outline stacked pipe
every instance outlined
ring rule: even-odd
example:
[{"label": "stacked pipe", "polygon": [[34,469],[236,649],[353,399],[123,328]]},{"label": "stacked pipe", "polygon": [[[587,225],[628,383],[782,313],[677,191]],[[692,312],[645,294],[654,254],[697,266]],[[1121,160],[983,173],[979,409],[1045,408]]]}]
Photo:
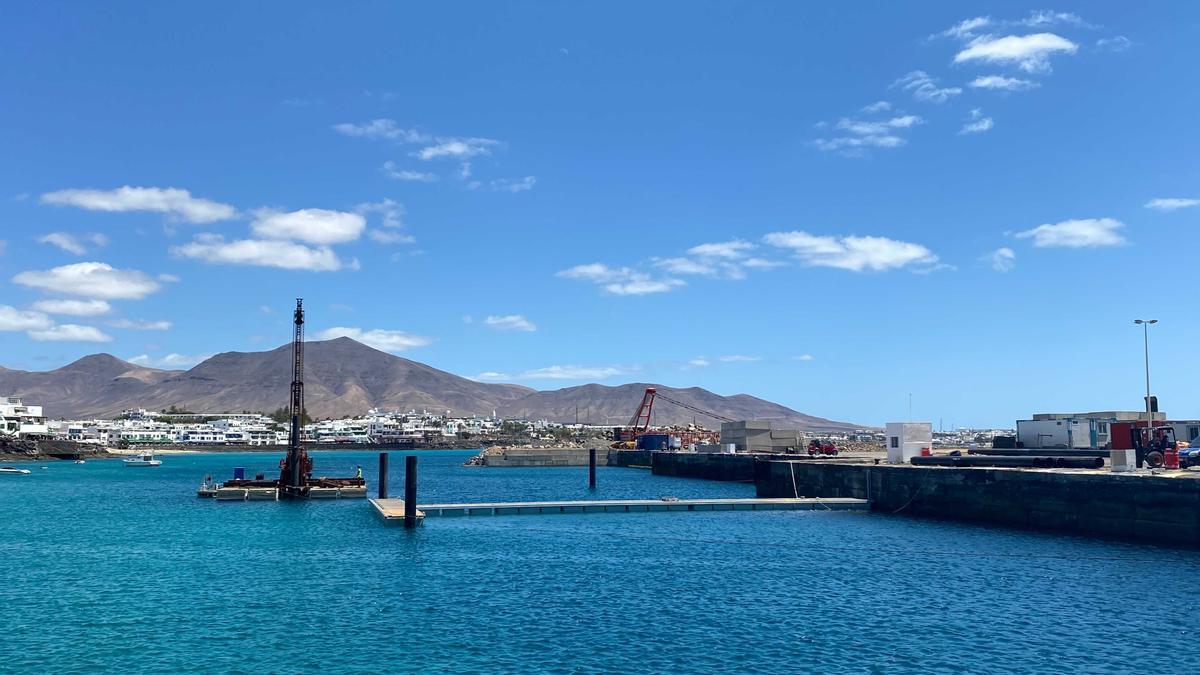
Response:
[{"label": "stacked pipe", "polygon": [[911,458],[911,464],[919,466],[985,467],[1024,468],[1081,468],[1098,469],[1104,467],[1104,459],[1100,457],[1036,456],[987,456],[966,455],[962,456],[920,456]]}]

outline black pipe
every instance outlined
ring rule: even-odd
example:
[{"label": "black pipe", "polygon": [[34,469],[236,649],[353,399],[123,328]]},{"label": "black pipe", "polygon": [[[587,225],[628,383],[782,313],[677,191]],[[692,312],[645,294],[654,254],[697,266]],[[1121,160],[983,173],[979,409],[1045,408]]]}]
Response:
[{"label": "black pipe", "polygon": [[378,499],[388,499],[388,481],[389,453],[385,452],[381,452],[379,456],[379,472],[378,495]]},{"label": "black pipe", "polygon": [[1105,459],[1098,457],[1024,456],[1004,456],[992,455],[990,456],[920,456],[911,458],[910,463],[917,466],[983,467],[1020,468],[1103,468]]},{"label": "black pipe", "polygon": [[404,508],[404,528],[413,529],[417,524],[417,457],[413,455],[407,455],[405,459],[405,485]]},{"label": "black pipe", "polygon": [[589,451],[589,488],[593,490],[596,488],[596,476],[597,456],[597,452],[595,448],[591,448]]}]

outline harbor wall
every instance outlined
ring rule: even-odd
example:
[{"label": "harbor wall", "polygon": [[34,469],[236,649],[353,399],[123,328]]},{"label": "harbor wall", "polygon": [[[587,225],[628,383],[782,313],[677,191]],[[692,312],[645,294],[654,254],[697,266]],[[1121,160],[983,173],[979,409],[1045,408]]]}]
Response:
[{"label": "harbor wall", "polygon": [[647,450],[614,450],[610,452],[608,465],[619,467],[634,467],[645,468],[651,466],[651,451]]},{"label": "harbor wall", "polygon": [[[513,448],[494,453],[488,452],[482,455],[482,465],[489,467],[569,467],[589,465],[589,448]],[[598,467],[609,465],[609,454],[617,452],[604,448],[596,450]]]},{"label": "harbor wall", "polygon": [[757,497],[851,497],[871,500],[873,510],[911,515],[1112,537],[1149,542],[1200,546],[1200,478],[1049,470],[1032,470],[995,468],[918,467],[909,465],[878,465],[804,461],[759,461],[754,465]]},{"label": "harbor wall", "polygon": [[751,454],[650,452],[649,463],[653,474],[674,477],[699,478],[720,481],[743,482],[753,482],[755,476],[754,472],[755,456]]}]

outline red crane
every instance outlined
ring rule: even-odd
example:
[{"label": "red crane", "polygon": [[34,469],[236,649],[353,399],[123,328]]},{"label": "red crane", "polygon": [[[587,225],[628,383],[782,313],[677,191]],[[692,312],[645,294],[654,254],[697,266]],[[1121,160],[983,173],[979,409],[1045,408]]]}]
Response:
[{"label": "red crane", "polygon": [[[616,431],[617,438],[612,447],[623,447],[635,444],[638,437],[647,434],[650,430],[652,414],[655,401],[659,399],[691,411],[720,421],[729,422],[735,421],[729,418],[674,399],[658,392],[655,387],[647,387],[640,403],[629,423],[623,428]],[[680,432],[681,439],[685,444],[707,439],[711,441],[711,434],[706,435],[693,432]]]}]

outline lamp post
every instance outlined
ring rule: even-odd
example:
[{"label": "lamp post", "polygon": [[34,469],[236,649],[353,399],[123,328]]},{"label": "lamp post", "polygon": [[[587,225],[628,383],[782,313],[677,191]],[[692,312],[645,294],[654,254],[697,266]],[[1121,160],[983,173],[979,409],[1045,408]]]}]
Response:
[{"label": "lamp post", "polygon": [[1147,438],[1152,438],[1153,420],[1151,405],[1150,378],[1148,351],[1148,326],[1157,323],[1158,319],[1135,319],[1134,323],[1143,326],[1144,332],[1145,377],[1146,385],[1146,399],[1147,423],[1148,433]]}]

